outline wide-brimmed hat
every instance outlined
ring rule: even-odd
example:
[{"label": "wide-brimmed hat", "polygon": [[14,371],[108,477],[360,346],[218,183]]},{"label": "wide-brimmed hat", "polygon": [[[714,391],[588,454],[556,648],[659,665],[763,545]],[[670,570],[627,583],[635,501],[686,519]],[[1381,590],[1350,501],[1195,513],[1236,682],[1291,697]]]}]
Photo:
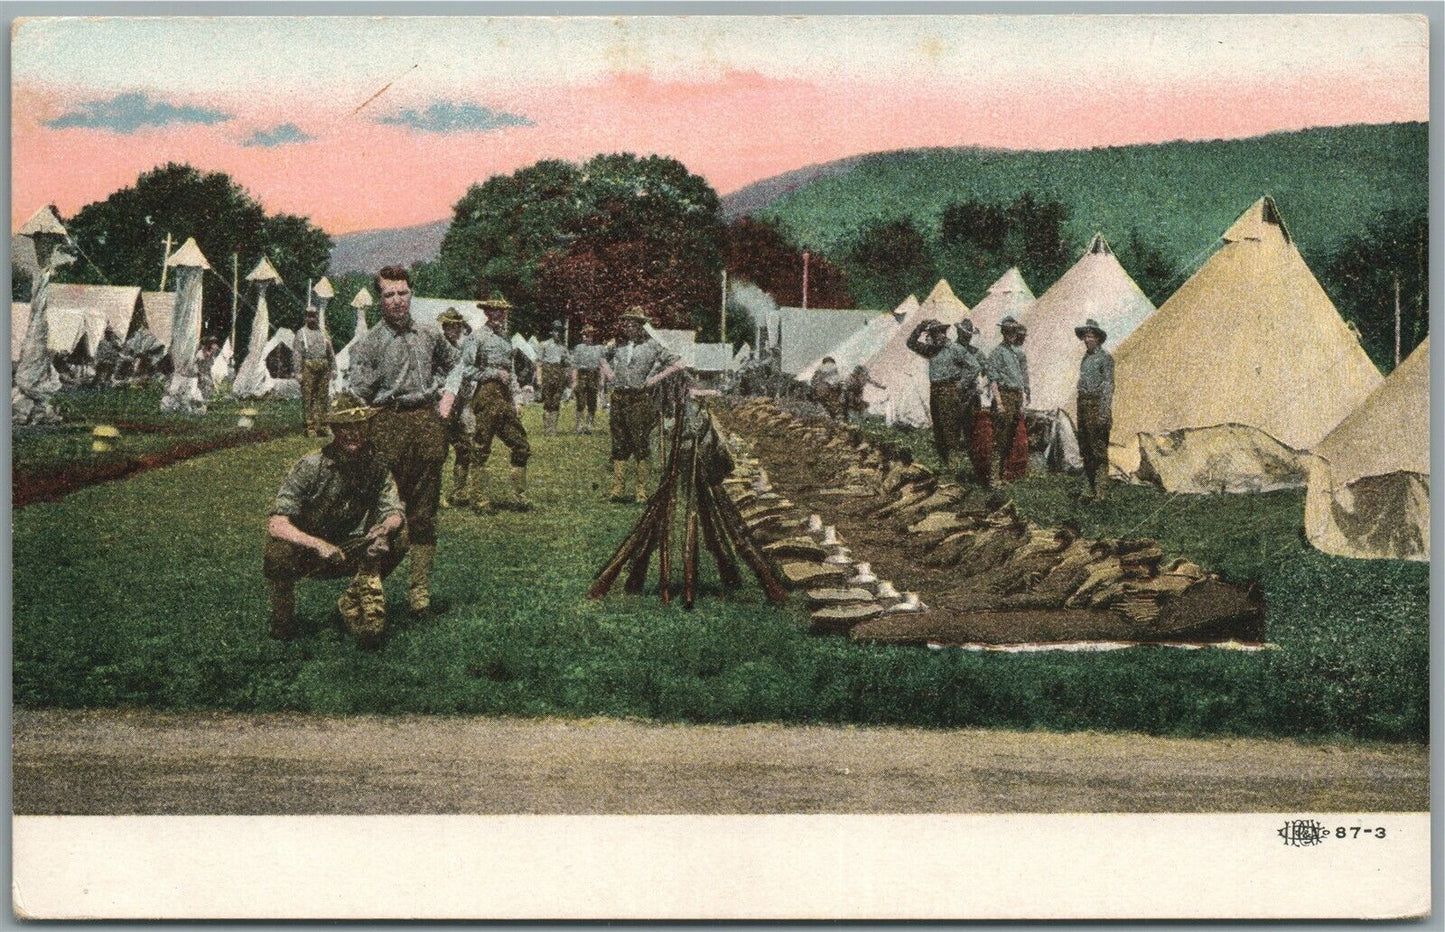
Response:
[{"label": "wide-brimmed hat", "polygon": [[1090,331],[1098,335],[1100,343],[1106,342],[1107,337],[1107,333],[1101,328],[1096,320],[1090,318],[1081,326],[1075,328],[1074,332],[1079,339],[1083,339]]},{"label": "wide-brimmed hat", "polygon": [[504,311],[512,309],[513,306],[500,291],[493,291],[488,298],[478,301],[476,305],[479,309],[486,311]]},{"label": "wide-brimmed hat", "polygon": [[1026,329],[1011,315],[1003,318],[998,325],[1001,330],[1015,329],[1022,330]]},{"label": "wide-brimmed hat", "polygon": [[632,306],[620,316],[620,320],[626,320],[633,319],[638,320],[644,324],[651,323],[651,319],[641,306]]},{"label": "wide-brimmed hat", "polygon": [[454,307],[448,307],[437,319],[438,324],[442,326],[453,325],[460,325],[470,329],[465,317]]},{"label": "wide-brimmed hat", "polygon": [[367,423],[376,411],[353,395],[344,393],[336,396],[332,403],[332,407],[325,417],[325,422],[330,425],[346,425]]},{"label": "wide-brimmed hat", "polygon": [[976,334],[978,331],[969,318],[966,318],[955,325],[955,329],[958,334],[971,336]]},{"label": "wide-brimmed hat", "polygon": [[928,320],[924,322],[924,328],[926,332],[931,332],[939,330],[945,330],[950,326],[946,323],[938,320]]}]

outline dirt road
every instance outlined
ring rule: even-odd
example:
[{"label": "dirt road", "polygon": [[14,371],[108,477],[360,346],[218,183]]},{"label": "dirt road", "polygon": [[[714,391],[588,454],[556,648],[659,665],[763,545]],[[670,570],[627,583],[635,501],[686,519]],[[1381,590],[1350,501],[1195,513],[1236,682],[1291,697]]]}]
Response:
[{"label": "dirt road", "polygon": [[15,710],[13,733],[14,812],[18,814],[498,814],[821,813],[1423,810],[1428,807],[1428,749],[1422,746],[1352,746],[1257,740],[1185,740],[1112,735],[750,725],[730,727],[671,726],[608,720],[530,720],[407,716],[340,718],[302,716]]}]

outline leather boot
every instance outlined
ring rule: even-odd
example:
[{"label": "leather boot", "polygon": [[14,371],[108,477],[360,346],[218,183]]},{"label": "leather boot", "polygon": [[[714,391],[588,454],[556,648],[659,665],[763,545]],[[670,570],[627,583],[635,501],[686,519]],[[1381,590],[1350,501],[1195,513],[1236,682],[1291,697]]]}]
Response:
[{"label": "leather boot", "polygon": [[410,547],[408,599],[411,610],[414,614],[422,615],[428,612],[431,603],[430,588],[430,577],[437,548],[435,544],[428,545],[414,544]]},{"label": "leather boot", "polygon": [[380,574],[362,571],[357,574],[348,588],[338,600],[337,606],[347,630],[357,639],[358,647],[364,650],[374,650],[378,648],[385,628],[385,599]]},{"label": "leather boot", "polygon": [[470,496],[468,492],[469,472],[470,464],[464,463],[454,463],[452,491],[447,497],[447,503],[455,508],[467,505],[470,501]]},{"label": "leather boot", "polygon": [[510,470],[510,478],[516,507],[520,510],[530,510],[532,505],[526,494],[527,486],[527,470],[525,466],[513,466]]},{"label": "leather boot", "polygon": [[267,580],[267,592],[270,622],[270,637],[280,640],[291,640],[296,637],[295,600],[295,592],[294,581],[285,581]]},{"label": "leather boot", "polygon": [[476,464],[470,473],[468,495],[473,512],[483,513],[488,512],[492,506],[487,490],[488,470],[484,464]]},{"label": "leather boot", "polygon": [[610,499],[615,502],[625,501],[625,460],[613,460],[613,481],[610,494]]},{"label": "leather boot", "polygon": [[644,503],[649,499],[650,475],[650,460],[638,460],[636,464],[636,489],[635,502]]}]

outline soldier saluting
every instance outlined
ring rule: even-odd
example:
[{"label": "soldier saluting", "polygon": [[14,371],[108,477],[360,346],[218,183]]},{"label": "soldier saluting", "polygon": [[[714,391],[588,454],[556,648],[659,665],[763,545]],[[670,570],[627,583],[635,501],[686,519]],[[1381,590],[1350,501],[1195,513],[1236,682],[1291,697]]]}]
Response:
[{"label": "soldier saluting", "polygon": [[609,350],[605,357],[607,369],[604,375],[612,382],[610,423],[613,476],[612,501],[625,501],[625,464],[630,458],[636,461],[636,502],[646,502],[650,477],[650,437],[659,416],[648,389],[684,368],[682,361],[650,337],[644,328],[650,319],[641,307],[634,306],[621,316],[622,333],[618,345]]},{"label": "soldier saluting", "polygon": [[499,438],[510,450],[510,473],[516,508],[528,509],[526,466],[530,456],[529,441],[513,401],[511,366],[512,345],[505,335],[507,314],[512,306],[501,294],[495,293],[489,298],[476,304],[486,315],[487,324],[462,342],[459,361],[447,377],[440,408],[443,419],[449,417],[464,382],[475,385],[470,408],[475,419],[470,496],[472,510],[479,513],[486,513],[492,506],[487,490],[487,464],[494,438]]},{"label": "soldier saluting", "polygon": [[907,348],[927,359],[930,385],[930,407],[935,448],[943,465],[949,467],[951,454],[956,449],[969,450],[979,406],[977,384],[986,367],[982,352],[969,344],[975,332],[972,322],[966,319],[955,327],[957,334],[956,342],[947,338],[948,325],[936,320],[921,321],[906,341]]}]

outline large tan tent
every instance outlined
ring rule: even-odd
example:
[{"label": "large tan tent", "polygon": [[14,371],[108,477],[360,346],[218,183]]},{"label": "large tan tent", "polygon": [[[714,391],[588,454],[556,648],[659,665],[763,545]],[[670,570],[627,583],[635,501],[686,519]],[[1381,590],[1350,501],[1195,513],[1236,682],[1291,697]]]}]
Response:
[{"label": "large tan tent", "polygon": [[1317,446],[1306,493],[1305,526],[1311,544],[1326,553],[1358,558],[1388,558],[1426,561],[1430,559],[1430,398],[1429,337],[1414,352]]},{"label": "large tan tent", "polygon": [[964,302],[957,297],[946,279],[941,279],[921,304],[926,316],[951,325],[956,324],[969,317],[970,311]]},{"label": "large tan tent", "polygon": [[970,317],[979,332],[973,341],[974,345],[989,350],[1000,342],[999,324],[1005,317],[1012,316],[1018,319],[1036,299],[1034,295],[1017,268],[1011,268],[988,289],[987,295],[971,310]]},{"label": "large tan tent", "polygon": [[[1223,234],[1223,246],[1172,296],[1115,349],[1116,381],[1111,459],[1118,470],[1134,475],[1140,464],[1142,436],[1187,430],[1190,447],[1221,445],[1235,449],[1250,433],[1261,433],[1258,449],[1311,450],[1383,380],[1305,263],[1271,198],[1263,197],[1252,206]],[[1223,450],[1195,450],[1190,456],[1202,469],[1185,473],[1164,464],[1173,446],[1159,443],[1151,450],[1154,477],[1170,491],[1206,492],[1253,488],[1251,470],[1226,474],[1211,463],[1249,462]]]},{"label": "large tan tent", "polygon": [[1095,320],[1108,335],[1109,349],[1120,344],[1156,309],[1121,265],[1102,235],[1096,233],[1090,245],[1076,263],[1018,317],[1028,328],[1026,349],[1030,363],[1031,408],[1046,411],[1064,410],[1072,416],[1080,363],[1085,349],[1074,329],[1089,319]]}]

